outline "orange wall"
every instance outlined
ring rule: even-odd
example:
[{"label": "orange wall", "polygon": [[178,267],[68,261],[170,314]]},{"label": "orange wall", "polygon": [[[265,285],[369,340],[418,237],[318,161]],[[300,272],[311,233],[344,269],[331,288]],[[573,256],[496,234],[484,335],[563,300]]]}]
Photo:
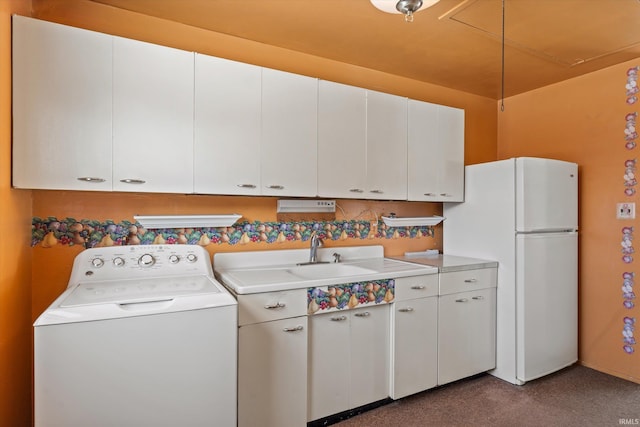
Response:
[{"label": "orange wall", "polygon": [[[580,258],[580,333],[579,358],[584,365],[640,383],[640,347],[631,356],[622,351],[623,316],[631,316],[640,320],[640,308],[627,309],[622,306],[622,272],[638,270],[640,259],[626,265],[621,258],[622,227],[632,225],[639,232],[637,220],[617,220],[615,216],[616,202],[638,202],[637,195],[629,197],[624,194],[625,160],[638,158],[638,147],[631,151],[625,148],[625,114],[639,111],[640,107],[626,104],[625,85],[627,81],[627,70],[640,64],[639,59],[506,99],[504,112],[498,112],[499,135],[498,157],[528,156],[549,157],[572,161],[579,164],[580,212],[579,220]],[[636,323],[636,340],[640,325]],[[635,293],[640,295],[637,284]]]},{"label": "orange wall", "polygon": [[31,363],[32,333],[30,312],[31,308],[31,262],[32,252],[29,247],[31,222],[31,192],[12,190],[10,177],[11,163],[11,26],[10,17],[12,13],[28,14],[30,10],[30,0],[1,0],[0,5],[0,217],[5,231],[0,237],[0,426],[26,426],[31,424]]}]

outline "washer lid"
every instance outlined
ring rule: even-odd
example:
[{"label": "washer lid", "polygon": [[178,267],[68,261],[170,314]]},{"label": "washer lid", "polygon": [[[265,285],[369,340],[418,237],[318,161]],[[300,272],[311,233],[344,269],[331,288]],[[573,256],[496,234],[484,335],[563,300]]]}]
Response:
[{"label": "washer lid", "polygon": [[108,303],[125,304],[159,301],[180,297],[219,293],[221,291],[208,276],[199,276],[183,276],[141,279],[79,283],[61,302],[59,307],[64,308]]}]

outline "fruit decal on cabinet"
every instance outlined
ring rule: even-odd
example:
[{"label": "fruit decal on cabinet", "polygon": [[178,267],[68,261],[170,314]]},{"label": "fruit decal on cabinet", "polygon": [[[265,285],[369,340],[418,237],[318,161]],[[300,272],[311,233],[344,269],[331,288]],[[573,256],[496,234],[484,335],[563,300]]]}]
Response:
[{"label": "fruit decal on cabinet", "polygon": [[308,288],[307,292],[308,306],[308,314],[323,313],[355,308],[361,306],[389,303],[394,300],[395,279],[386,279],[363,282],[356,282],[347,284],[335,285],[323,288],[319,287]]}]

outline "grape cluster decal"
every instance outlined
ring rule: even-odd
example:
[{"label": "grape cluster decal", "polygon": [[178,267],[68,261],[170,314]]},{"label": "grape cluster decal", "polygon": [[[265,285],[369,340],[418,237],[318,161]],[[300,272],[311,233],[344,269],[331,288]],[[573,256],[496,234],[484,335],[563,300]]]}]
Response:
[{"label": "grape cluster decal", "polygon": [[[627,270],[622,275],[623,282],[622,291],[623,307],[628,310],[635,309],[635,297],[634,286],[635,272],[629,268],[633,262],[634,249],[633,242],[634,226],[624,226],[622,230],[622,260]],[[636,150],[638,134],[636,128],[638,113],[636,111],[625,114],[624,145],[627,151]],[[636,158],[629,158],[624,161],[623,189],[624,195],[630,198],[635,196],[637,181],[635,177],[636,169]],[[634,354],[636,341],[634,335],[636,319],[630,314],[623,317],[622,321],[623,351],[628,354]],[[627,78],[625,86],[626,104],[630,106],[638,103],[638,74],[640,67],[636,66],[627,70]]]}]

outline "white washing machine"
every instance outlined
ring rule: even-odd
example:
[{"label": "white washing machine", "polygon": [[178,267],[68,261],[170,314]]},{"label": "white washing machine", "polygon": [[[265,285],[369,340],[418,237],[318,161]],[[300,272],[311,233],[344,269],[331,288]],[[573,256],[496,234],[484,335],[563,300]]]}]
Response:
[{"label": "white washing machine", "polygon": [[237,426],[237,303],[233,296],[214,279],[209,254],[202,247],[193,245],[143,245],[86,249],[76,257],[67,289],[34,323],[35,426],[84,427]]}]

